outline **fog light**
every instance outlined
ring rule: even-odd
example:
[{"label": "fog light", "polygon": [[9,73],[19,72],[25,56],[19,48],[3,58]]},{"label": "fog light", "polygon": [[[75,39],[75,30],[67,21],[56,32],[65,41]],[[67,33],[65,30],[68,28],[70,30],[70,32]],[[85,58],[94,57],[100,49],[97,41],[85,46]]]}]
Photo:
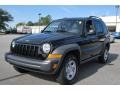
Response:
[{"label": "fog light", "polygon": [[62,57],[62,55],[60,54],[49,54],[48,57],[48,59],[57,59]]},{"label": "fog light", "polygon": [[58,64],[53,64],[52,68],[55,69],[58,67]]}]

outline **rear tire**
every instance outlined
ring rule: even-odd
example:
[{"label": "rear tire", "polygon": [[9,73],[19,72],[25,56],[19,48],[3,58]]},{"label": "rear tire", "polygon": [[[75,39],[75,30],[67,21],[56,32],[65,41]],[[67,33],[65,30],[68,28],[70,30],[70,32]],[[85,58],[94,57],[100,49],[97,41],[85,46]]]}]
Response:
[{"label": "rear tire", "polygon": [[17,72],[22,73],[27,73],[28,71],[18,67],[14,66],[14,68]]},{"label": "rear tire", "polygon": [[104,53],[99,57],[99,62],[102,63],[106,63],[108,61],[109,51],[108,47],[105,47]]},{"label": "rear tire", "polygon": [[63,67],[62,67],[60,72],[56,80],[58,81],[56,82],[59,82],[61,84],[67,84],[65,85],[74,84],[75,83],[78,77],[79,67],[79,65],[78,60],[76,56],[72,54],[68,54],[70,55],[67,55],[64,59]]}]

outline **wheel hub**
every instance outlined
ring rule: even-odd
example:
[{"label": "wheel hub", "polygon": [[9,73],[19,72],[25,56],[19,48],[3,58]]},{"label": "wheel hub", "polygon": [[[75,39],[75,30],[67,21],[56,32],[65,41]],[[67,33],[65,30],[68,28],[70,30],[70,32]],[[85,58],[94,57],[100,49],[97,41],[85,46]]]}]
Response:
[{"label": "wheel hub", "polygon": [[66,68],[66,76],[68,80],[72,80],[74,77],[76,73],[76,64],[74,60],[71,60],[67,63]]},{"label": "wheel hub", "polygon": [[104,53],[104,60],[106,61],[108,57],[108,50],[106,49]]}]

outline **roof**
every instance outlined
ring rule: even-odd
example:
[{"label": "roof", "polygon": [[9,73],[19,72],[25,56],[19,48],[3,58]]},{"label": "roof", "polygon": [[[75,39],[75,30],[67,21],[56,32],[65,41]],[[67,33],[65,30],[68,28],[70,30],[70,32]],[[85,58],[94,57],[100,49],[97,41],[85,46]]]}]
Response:
[{"label": "roof", "polygon": [[84,20],[89,18],[100,19],[102,19],[96,16],[90,16],[88,17],[80,17],[68,18],[64,18],[55,20],[55,21],[60,20]]},{"label": "roof", "polygon": [[54,21],[61,20],[84,20],[86,18],[81,18],[77,17],[79,18],[75,17],[77,18],[67,18],[57,19]]}]

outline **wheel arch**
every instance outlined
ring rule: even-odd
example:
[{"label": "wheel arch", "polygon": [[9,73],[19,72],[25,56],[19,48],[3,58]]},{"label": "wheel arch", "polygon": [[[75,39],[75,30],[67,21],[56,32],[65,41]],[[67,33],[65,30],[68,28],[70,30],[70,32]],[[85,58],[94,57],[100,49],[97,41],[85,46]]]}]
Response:
[{"label": "wheel arch", "polygon": [[108,51],[110,48],[110,43],[106,43],[105,47],[108,47]]},{"label": "wheel arch", "polygon": [[71,54],[75,55],[77,58],[79,62],[80,60],[80,51],[77,49],[73,50],[71,50],[65,53],[64,57],[63,58],[68,55]]},{"label": "wheel arch", "polygon": [[67,44],[69,45],[65,45],[58,47],[55,51],[54,49],[53,54],[56,53],[62,54],[63,55],[61,59],[58,64],[59,64],[59,66],[57,70],[55,70],[59,73],[61,68],[62,68],[64,61],[64,57],[65,59],[66,55],[70,54],[74,54],[77,58],[78,59],[78,63],[80,63],[81,49],[79,45],[77,44]]}]

